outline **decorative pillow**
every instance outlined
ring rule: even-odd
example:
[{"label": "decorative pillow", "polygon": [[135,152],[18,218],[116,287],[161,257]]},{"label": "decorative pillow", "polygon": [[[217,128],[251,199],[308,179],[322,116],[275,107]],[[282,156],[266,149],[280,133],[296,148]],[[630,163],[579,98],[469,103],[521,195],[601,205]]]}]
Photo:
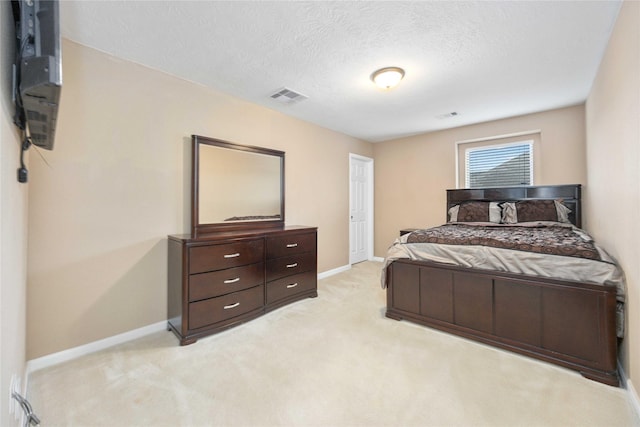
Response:
[{"label": "decorative pillow", "polygon": [[500,223],[501,221],[502,213],[501,208],[498,202],[490,202],[489,207],[489,221],[495,223]]},{"label": "decorative pillow", "polygon": [[449,222],[491,222],[500,223],[501,215],[499,204],[495,202],[487,202],[475,201],[473,202],[466,202],[459,205],[456,205],[449,209]]},{"label": "decorative pillow", "polygon": [[571,211],[563,202],[558,200],[554,200],[555,205],[557,210],[558,222],[566,223],[570,223],[572,221],[570,221],[568,216]]},{"label": "decorative pillow", "polygon": [[569,223],[568,214],[572,211],[560,201],[554,200],[527,200],[515,202],[506,202],[501,204],[502,212],[502,223],[508,224],[512,224],[520,222],[549,221]]},{"label": "decorative pillow", "polygon": [[457,222],[458,214],[460,206],[461,205],[455,205],[448,210],[449,218],[449,222]]},{"label": "decorative pillow", "polygon": [[521,201],[516,203],[516,206],[518,222],[545,221],[557,221],[557,213],[554,201],[552,200],[533,200],[529,201]]},{"label": "decorative pillow", "polygon": [[504,202],[500,204],[502,212],[501,222],[505,224],[514,224],[518,222],[516,207],[514,202]]}]

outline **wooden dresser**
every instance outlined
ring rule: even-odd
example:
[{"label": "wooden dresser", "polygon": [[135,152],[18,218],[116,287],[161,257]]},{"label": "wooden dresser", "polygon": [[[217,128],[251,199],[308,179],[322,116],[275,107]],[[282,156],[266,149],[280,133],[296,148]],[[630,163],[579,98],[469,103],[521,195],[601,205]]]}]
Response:
[{"label": "wooden dresser", "polygon": [[217,232],[195,239],[188,235],[169,235],[168,243],[168,328],[178,336],[181,345],[191,344],[201,337],[226,329],[255,318],[269,311],[304,298],[317,296],[317,227],[290,226],[281,228]]}]

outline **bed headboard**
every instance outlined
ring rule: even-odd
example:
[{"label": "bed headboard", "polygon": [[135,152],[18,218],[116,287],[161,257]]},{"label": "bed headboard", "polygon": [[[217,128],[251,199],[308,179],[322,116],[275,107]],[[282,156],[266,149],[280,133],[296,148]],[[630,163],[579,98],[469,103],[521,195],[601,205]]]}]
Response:
[{"label": "bed headboard", "polygon": [[581,184],[573,184],[569,185],[537,186],[502,187],[492,188],[462,189],[453,189],[447,190],[447,202],[446,211],[447,215],[450,208],[455,205],[467,201],[510,201],[552,199],[550,200],[562,199],[563,203],[570,209],[569,220],[578,227],[582,228],[581,209]]}]

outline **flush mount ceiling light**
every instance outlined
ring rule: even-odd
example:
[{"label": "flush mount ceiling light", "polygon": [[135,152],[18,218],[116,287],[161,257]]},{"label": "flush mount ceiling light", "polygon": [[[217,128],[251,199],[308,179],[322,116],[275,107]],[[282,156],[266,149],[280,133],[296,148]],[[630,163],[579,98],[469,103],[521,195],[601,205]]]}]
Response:
[{"label": "flush mount ceiling light", "polygon": [[389,89],[397,85],[403,78],[405,73],[403,69],[398,67],[386,67],[373,72],[370,78],[376,85],[384,89]]}]

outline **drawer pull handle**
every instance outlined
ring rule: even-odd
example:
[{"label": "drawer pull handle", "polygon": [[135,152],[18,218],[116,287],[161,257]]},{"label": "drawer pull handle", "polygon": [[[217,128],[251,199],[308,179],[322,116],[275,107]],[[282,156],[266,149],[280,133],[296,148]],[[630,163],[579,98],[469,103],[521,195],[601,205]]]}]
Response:
[{"label": "drawer pull handle", "polygon": [[222,283],[229,284],[234,283],[239,281],[240,279],[241,278],[237,277],[233,279],[228,279],[223,281],[225,282]]},{"label": "drawer pull handle", "polygon": [[232,258],[239,257],[240,255],[240,253],[236,253],[232,254],[226,254],[225,253],[224,258]]},{"label": "drawer pull handle", "polygon": [[240,305],[240,303],[238,302],[235,303],[230,305],[227,305],[223,307],[225,310],[234,308]]},{"label": "drawer pull handle", "polygon": [[292,264],[288,264],[287,263],[286,268],[293,268],[298,266],[298,263],[294,263]]},{"label": "drawer pull handle", "polygon": [[286,247],[289,248],[294,248],[298,246],[298,244],[296,243],[290,243],[292,244],[287,244]]},{"label": "drawer pull handle", "polygon": [[295,283],[288,285],[285,287],[289,288],[293,288],[299,285],[297,284],[299,283]]}]

